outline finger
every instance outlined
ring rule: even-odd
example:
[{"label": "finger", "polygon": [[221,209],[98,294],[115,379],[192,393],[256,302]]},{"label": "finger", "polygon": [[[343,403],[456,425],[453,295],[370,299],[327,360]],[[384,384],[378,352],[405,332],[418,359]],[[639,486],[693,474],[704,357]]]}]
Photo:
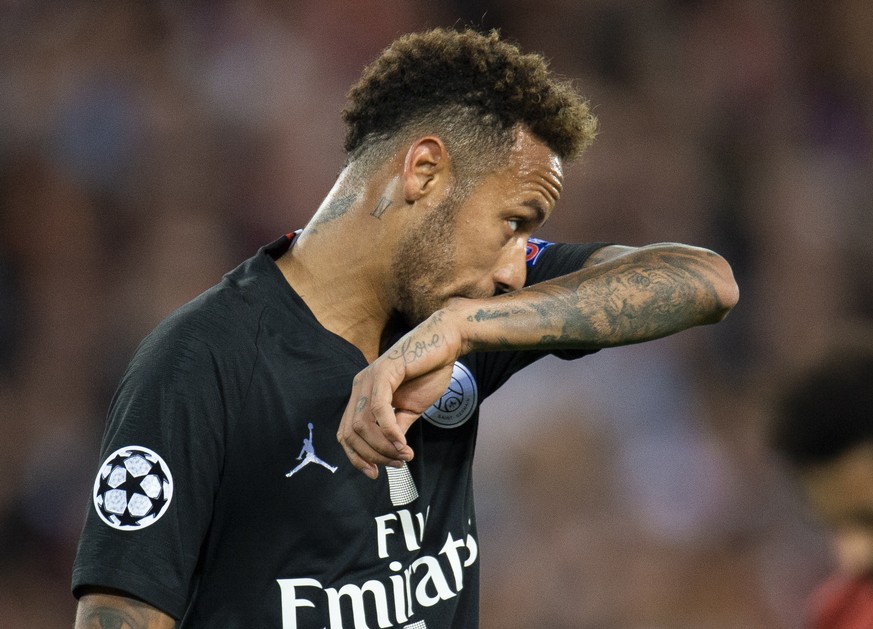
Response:
[{"label": "finger", "polygon": [[362,458],[345,442],[341,440],[340,442],[345,452],[347,457],[353,466],[370,478],[374,480],[378,478],[378,466],[369,463]]},{"label": "finger", "polygon": [[378,466],[402,467],[403,461],[393,458],[383,456],[371,448],[367,442],[360,439],[356,434],[349,438],[338,438],[339,443],[343,448],[347,457],[353,466],[369,477],[375,479],[378,475]]},{"label": "finger", "polygon": [[373,423],[357,418],[349,427],[348,423],[338,431],[337,436],[339,442],[354,452],[359,457],[370,463],[382,465],[388,465],[399,459],[396,447],[384,437],[379,427]]},{"label": "finger", "polygon": [[337,437],[353,465],[372,479],[379,473],[375,465],[402,466],[404,461],[412,459],[412,450],[406,445],[405,432],[397,424],[391,404],[394,388],[390,383],[391,375],[402,381],[402,376],[379,368],[374,364],[362,371],[354,378],[350,398],[342,417]]},{"label": "finger", "polygon": [[[343,439],[362,457],[372,463],[381,463],[385,460],[393,460],[397,458],[398,449],[395,443],[396,439],[389,440],[379,424],[379,415],[385,423],[393,422],[393,412],[386,413],[384,409],[374,408],[373,402],[364,392],[371,384],[371,370],[365,370],[356,377],[353,386],[353,391],[342,418],[338,438]],[[372,450],[381,455],[381,459],[373,457]],[[363,443],[370,447],[363,447]]]},{"label": "finger", "polygon": [[367,473],[369,466],[378,465],[401,466],[403,459],[410,458],[409,453],[399,453],[395,445],[385,437],[380,427],[376,424],[375,417],[367,409],[368,400],[366,396],[359,396],[358,400],[353,404],[351,399],[345,410],[344,416],[337,434],[337,438],[346,451],[347,455],[355,466],[363,472]]},{"label": "finger", "polygon": [[357,434],[350,427],[356,414],[355,406],[350,401],[347,405],[340,422],[336,436],[338,443],[340,444],[351,464],[360,471],[372,479],[378,478],[378,467],[374,464],[366,460],[358,453],[358,449],[364,448],[365,444],[354,444],[361,441]]},{"label": "finger", "polygon": [[395,454],[404,452],[408,447],[406,443],[405,429],[399,425],[396,416],[396,412],[392,405],[390,403],[372,408],[375,421],[380,431],[380,434],[383,439],[380,443],[389,443]]},{"label": "finger", "polygon": [[[371,450],[387,460],[405,459],[408,455],[404,453],[405,438],[396,425],[393,409],[380,413],[382,419],[378,419],[372,414],[373,420],[361,418],[352,423],[352,429],[356,437],[366,444]],[[356,447],[357,452],[370,462],[380,462],[369,456],[370,452]],[[357,446],[357,439],[351,445]]]},{"label": "finger", "polygon": [[369,409],[373,416],[375,422],[379,427],[382,435],[394,448],[397,453],[403,453],[409,450],[406,441],[406,428],[398,425],[395,409],[392,402],[395,388],[386,380],[382,380],[380,384],[375,382],[372,390],[372,399],[369,405]]}]

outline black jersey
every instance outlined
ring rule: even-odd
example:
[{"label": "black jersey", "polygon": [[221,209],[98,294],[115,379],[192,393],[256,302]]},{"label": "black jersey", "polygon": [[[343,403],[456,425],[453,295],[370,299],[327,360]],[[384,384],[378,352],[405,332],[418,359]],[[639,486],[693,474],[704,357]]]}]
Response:
[{"label": "black jersey", "polygon": [[[73,572],[73,591],[77,596],[90,587],[105,587],[128,593],[181,620],[180,627],[263,628],[477,628],[479,561],[471,475],[480,403],[516,371],[543,355],[533,352],[498,352],[467,355],[456,363],[450,388],[406,434],[417,457],[402,469],[385,468],[375,482],[350,465],[335,437],[356,374],[368,364],[357,348],[322,327],[284,279],[274,262],[293,240],[285,236],[225,276],[224,280],[167,318],[139,346],[111,402],[102,455]],[[531,240],[528,247],[528,284],[576,270],[599,245],[563,245]]]}]

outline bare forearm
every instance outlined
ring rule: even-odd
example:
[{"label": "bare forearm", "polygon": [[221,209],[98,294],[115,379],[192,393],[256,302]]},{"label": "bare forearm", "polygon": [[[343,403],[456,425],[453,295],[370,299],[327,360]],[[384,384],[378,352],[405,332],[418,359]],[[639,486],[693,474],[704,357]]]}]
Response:
[{"label": "bare forearm", "polygon": [[719,255],[707,250],[683,245],[661,244],[633,250],[606,262],[508,294],[488,299],[455,302],[448,309],[460,323],[465,341],[464,353],[475,350],[520,349],[599,348],[640,342],[666,336],[693,326],[714,323],[723,319],[738,299],[738,292],[729,266]]},{"label": "bare forearm", "polygon": [[586,267],[574,273],[497,297],[479,300],[456,299],[410,331],[357,376],[337,436],[353,465],[374,479],[378,474],[378,465],[400,465],[414,456],[405,439],[406,429],[447,389],[456,358],[469,352],[508,349],[587,349],[634,343],[662,337],[696,325],[719,322],[739,299],[729,265],[721,257],[707,250],[681,245],[664,244],[635,249],[614,246],[596,253]]}]

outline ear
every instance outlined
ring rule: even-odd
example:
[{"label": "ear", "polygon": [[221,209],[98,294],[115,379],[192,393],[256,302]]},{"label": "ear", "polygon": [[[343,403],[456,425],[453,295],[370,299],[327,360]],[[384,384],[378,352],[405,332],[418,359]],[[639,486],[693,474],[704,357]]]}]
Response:
[{"label": "ear", "polygon": [[409,203],[414,203],[449,181],[450,176],[449,159],[448,153],[441,139],[435,136],[426,136],[416,140],[410,146],[405,156],[403,174],[403,189],[405,201]]}]

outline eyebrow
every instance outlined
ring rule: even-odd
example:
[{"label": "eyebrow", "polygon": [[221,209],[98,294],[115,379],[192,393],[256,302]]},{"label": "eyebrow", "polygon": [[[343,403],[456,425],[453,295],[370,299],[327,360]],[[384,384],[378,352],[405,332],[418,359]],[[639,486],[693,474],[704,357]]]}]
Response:
[{"label": "eyebrow", "polygon": [[536,212],[538,222],[542,223],[545,220],[546,212],[540,203],[535,200],[527,200],[522,203],[522,205],[531,209]]}]

